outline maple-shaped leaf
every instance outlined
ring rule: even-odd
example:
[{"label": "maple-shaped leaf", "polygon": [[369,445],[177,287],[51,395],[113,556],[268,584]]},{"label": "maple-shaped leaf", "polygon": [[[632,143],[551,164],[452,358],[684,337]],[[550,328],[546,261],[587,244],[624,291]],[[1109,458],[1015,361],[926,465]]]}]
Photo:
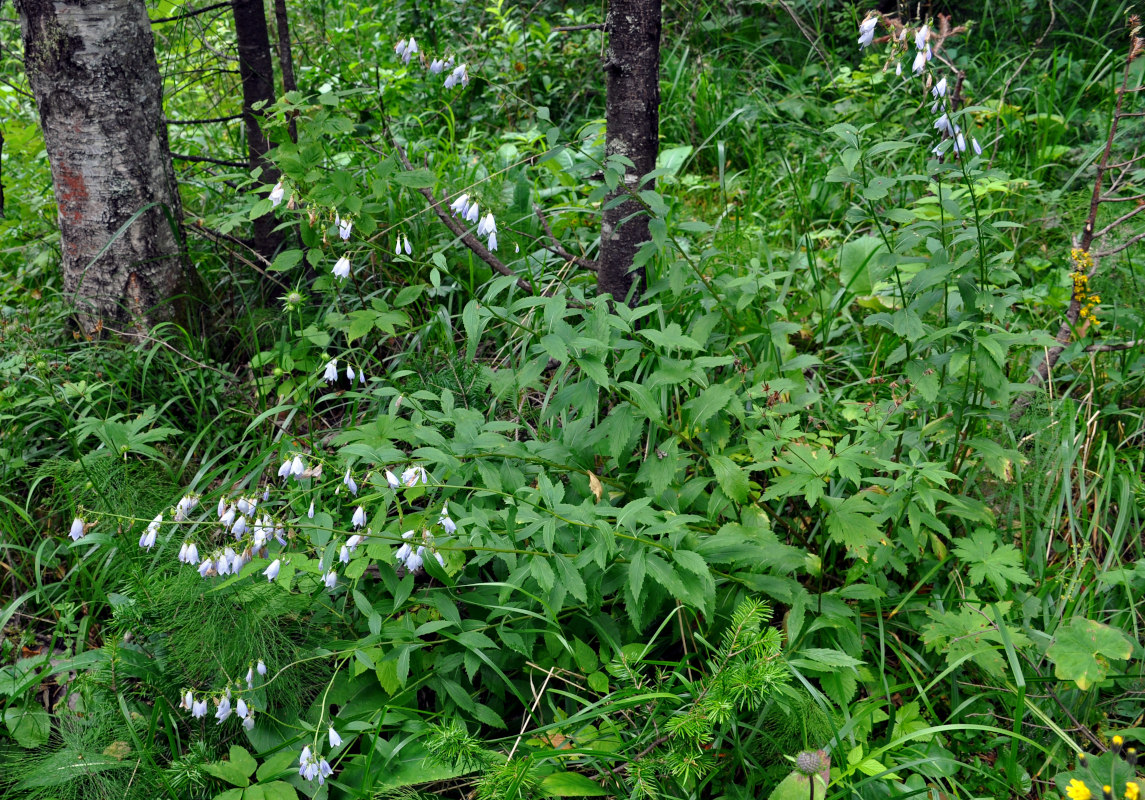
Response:
[{"label": "maple-shaped leaf", "polygon": [[1092,620],[1078,617],[1072,620],[1068,626],[1060,626],[1046,654],[1055,665],[1055,676],[1062,680],[1073,680],[1083,691],[1106,678],[1110,668],[1110,659],[1121,661],[1128,659],[1132,652],[1132,645],[1123,633],[1117,629]]},{"label": "maple-shaped leaf", "polygon": [[827,518],[827,529],[831,540],[844,545],[850,554],[866,561],[869,549],[883,541],[882,530],[872,517],[877,510],[863,494],[856,494],[844,500],[828,497],[822,499],[830,508]]},{"label": "maple-shaped leaf", "polygon": [[[975,663],[992,675],[1000,677],[1005,674],[1005,664],[999,652],[1003,646],[1003,640],[992,615],[979,604],[966,603],[959,611],[940,611],[933,608],[927,610],[927,614],[935,621],[924,626],[922,632],[924,642],[931,651],[943,651],[948,663],[953,664],[968,654]],[[1012,644],[1017,649],[1029,646],[1033,642],[1018,629],[1006,626]],[[1000,618],[1004,619],[1011,606],[1012,602],[1001,602],[997,604]]]},{"label": "maple-shaped leaf", "polygon": [[1004,595],[1008,584],[1031,585],[1032,581],[1022,566],[1022,554],[1017,548],[1009,544],[996,545],[996,536],[986,528],[979,528],[970,537],[956,540],[955,554],[964,562],[970,565],[969,578],[971,585],[978,585],[988,579],[1000,595]]}]

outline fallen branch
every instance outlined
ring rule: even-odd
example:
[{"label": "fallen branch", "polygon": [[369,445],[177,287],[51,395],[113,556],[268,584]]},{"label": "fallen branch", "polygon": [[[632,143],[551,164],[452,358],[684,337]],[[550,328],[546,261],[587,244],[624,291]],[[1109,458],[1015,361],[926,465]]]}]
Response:
[{"label": "fallen branch", "polygon": [[[484,261],[494,270],[506,276],[514,277],[518,286],[531,294],[538,294],[533,285],[515,273],[482,244],[478,238],[454,219],[443,206],[443,202],[436,199],[431,189],[418,187],[417,191],[423,195],[442,223],[450,230],[476,255]],[[390,140],[404,169],[409,172],[414,169],[403,150],[393,135],[389,134]]]},{"label": "fallen branch", "polygon": [[250,165],[246,163],[216,159],[208,157],[188,155],[184,154],[172,153],[170,157],[174,160],[199,163],[210,163],[225,166],[247,169]]},{"label": "fallen branch", "polygon": [[553,246],[540,245],[565,259],[594,272],[599,270],[597,262],[571,253],[563,245],[555,236],[542,210],[539,205],[534,205],[534,209],[548,237],[553,242]]},{"label": "fallen branch", "polygon": [[242,119],[242,114],[237,114],[223,117],[189,120],[179,120],[167,119],[165,124],[172,125],[183,125],[206,124],[227,122]]}]

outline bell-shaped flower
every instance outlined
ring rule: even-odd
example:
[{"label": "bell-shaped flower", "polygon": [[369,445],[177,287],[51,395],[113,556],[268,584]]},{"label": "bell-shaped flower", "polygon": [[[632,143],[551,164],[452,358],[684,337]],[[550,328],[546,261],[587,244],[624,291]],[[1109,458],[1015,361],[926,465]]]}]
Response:
[{"label": "bell-shaped flower", "polygon": [[402,57],[404,63],[408,64],[414,55],[419,52],[419,49],[415,38],[411,36],[408,42],[408,44]]},{"label": "bell-shaped flower", "polygon": [[327,590],[332,590],[336,588],[337,582],[337,575],[335,571],[331,570],[323,576],[324,583]]},{"label": "bell-shaped flower", "polygon": [[282,201],[284,199],[285,191],[282,181],[280,179],[269,194],[269,198],[272,203],[272,207],[277,207]]},{"label": "bell-shaped flower", "polygon": [[444,85],[446,89],[451,89],[459,85],[467,85],[469,80],[466,64],[460,64],[452,70],[450,74],[445,80]]},{"label": "bell-shaped flower", "polygon": [[255,721],[253,713],[245,716],[242,723],[244,729],[248,731],[252,731],[255,725]]},{"label": "bell-shaped flower", "polygon": [[217,514],[220,519],[224,516],[228,507],[227,499],[224,495],[224,497],[220,497],[217,509]]},{"label": "bell-shaped flower", "polygon": [[873,42],[874,35],[878,20],[878,16],[870,16],[862,21],[859,28],[860,36],[857,42],[861,48],[865,48]]},{"label": "bell-shaped flower", "polygon": [[339,236],[343,241],[347,241],[350,237],[352,229],[352,221],[348,219],[343,219],[338,223]]},{"label": "bell-shaped flower", "polygon": [[414,465],[405,470],[401,476],[401,481],[404,486],[412,488],[420,482],[424,484],[428,482],[428,476],[426,470],[421,465]]},{"label": "bell-shaped flower", "polygon": [[444,562],[444,558],[441,552],[435,550],[433,554],[441,567],[444,568],[445,564]]},{"label": "bell-shaped flower", "polygon": [[468,222],[473,223],[477,223],[479,219],[479,204],[475,202],[470,204],[464,215],[464,219]]},{"label": "bell-shaped flower", "polygon": [[356,376],[354,370],[352,366],[348,364],[346,368],[346,379],[352,382]]},{"label": "bell-shaped flower", "polygon": [[354,479],[351,473],[351,468],[348,467],[344,477],[343,483],[345,484],[352,495],[356,496],[359,488]]},{"label": "bell-shaped flower", "polygon": [[267,568],[263,573],[263,574],[267,576],[268,582],[275,580],[280,572],[281,564],[281,559],[275,559]]},{"label": "bell-shaped flower", "polygon": [[405,559],[405,565],[408,571],[413,572],[423,567],[424,562],[423,554],[425,550],[424,546],[419,546],[414,552]]},{"label": "bell-shaped flower", "polygon": [[248,669],[245,678],[248,688],[253,688],[253,684],[254,672],[253,665],[247,667]]},{"label": "bell-shaped flower", "polygon": [[367,518],[363,506],[358,506],[355,511],[352,518],[352,523],[355,528],[360,528],[365,525]]},{"label": "bell-shaped flower", "polygon": [[239,698],[235,706],[235,712],[238,716],[243,717],[248,716],[249,712],[247,706],[245,702],[242,698]]},{"label": "bell-shaped flower", "polygon": [[76,517],[71,524],[69,534],[70,538],[74,541],[77,541],[85,535],[85,524],[81,517]]},{"label": "bell-shaped flower", "polygon": [[928,41],[930,31],[928,26],[925,24],[917,30],[915,34],[915,39],[916,49],[923,50],[927,47],[927,39]]},{"label": "bell-shaped flower", "polygon": [[293,477],[297,478],[305,472],[306,468],[299,455],[295,455],[291,463],[290,472]]},{"label": "bell-shaped flower", "polygon": [[977,139],[972,137],[971,141],[972,149],[974,150],[975,154],[981,156],[983,151]]},{"label": "bell-shaped flower", "polygon": [[278,469],[277,474],[278,477],[284,479],[288,478],[291,472],[291,459],[287,458]]},{"label": "bell-shaped flower", "polygon": [[146,549],[152,548],[156,544],[157,531],[153,530],[149,528],[144,532],[139,541],[139,546]]},{"label": "bell-shaped flower", "polygon": [[485,236],[497,230],[493,214],[490,211],[485,217],[480,220],[477,227],[476,232],[478,236]]},{"label": "bell-shaped flower", "polygon": [[323,378],[326,382],[331,383],[335,382],[338,378],[337,359],[332,359],[326,365]]},{"label": "bell-shaped flower", "polygon": [[331,724],[328,730],[329,746],[333,748],[340,746],[342,743],[342,739]]},{"label": "bell-shaped flower", "polygon": [[408,541],[413,538],[414,534],[413,529],[402,533],[402,538],[408,542],[399,547],[395,554],[395,560],[400,563],[405,561],[412,554],[412,549]]},{"label": "bell-shaped flower", "polygon": [[224,696],[221,700],[214,716],[218,720],[217,724],[220,724],[228,718],[232,712],[232,707],[229,697]]},{"label": "bell-shaped flower", "polygon": [[497,235],[495,230],[489,234],[488,241],[488,249],[491,251],[496,251],[498,248]]},{"label": "bell-shaped flower", "polygon": [[350,553],[349,548],[344,545],[340,549],[339,560],[343,563],[349,563],[350,559]]},{"label": "bell-shaped flower", "polygon": [[451,203],[450,208],[453,212],[455,216],[464,216],[468,210],[469,202],[469,195],[464,193],[463,193]]},{"label": "bell-shaped flower", "polygon": [[247,531],[249,526],[245,516],[239,516],[235,522],[233,528],[233,532],[236,538],[240,537]]},{"label": "bell-shaped flower", "polygon": [[917,52],[912,65],[912,70],[916,75],[921,75],[925,67],[926,60],[925,53],[921,50]]},{"label": "bell-shaped flower", "polygon": [[934,122],[933,127],[946,137],[951,138],[955,136],[957,131],[956,126],[952,123],[947,114],[943,114]]},{"label": "bell-shaped flower", "polygon": [[209,572],[214,568],[214,563],[213,559],[209,557],[203,561],[198,568],[198,571],[202,577],[207,577]]},{"label": "bell-shaped flower", "polygon": [[440,74],[444,69],[445,65],[445,61],[441,59],[433,59],[430,64],[429,69],[432,74]]},{"label": "bell-shaped flower", "polygon": [[199,497],[189,494],[182,497],[177,503],[174,516],[174,521],[179,522],[185,521],[190,513],[198,504]]},{"label": "bell-shaped flower", "polygon": [[947,89],[947,79],[943,76],[932,89],[932,95],[936,98],[944,97]]},{"label": "bell-shaped flower", "polygon": [[444,505],[438,521],[447,534],[451,534],[455,533],[457,529],[456,525],[449,515],[447,505]]},{"label": "bell-shaped flower", "polygon": [[256,665],[256,669],[257,673],[261,676],[265,676],[267,673],[267,668],[263,660],[259,659]]},{"label": "bell-shaped flower", "polygon": [[240,497],[236,504],[238,511],[242,514],[252,514],[256,506],[256,504],[251,498],[243,496],[245,497]]},{"label": "bell-shaped flower", "polygon": [[390,469],[385,469],[385,477],[391,489],[397,489],[401,485],[399,480]]},{"label": "bell-shaped flower", "polygon": [[902,63],[903,62],[900,61],[896,62],[896,76],[901,76],[902,74]]},{"label": "bell-shaped flower", "polygon": [[408,46],[408,40],[402,38],[397,44],[395,48],[395,53],[400,57],[404,56],[405,53]]},{"label": "bell-shaped flower", "polygon": [[203,698],[194,702],[191,709],[191,714],[193,718],[198,719],[206,716],[208,708],[207,698]]},{"label": "bell-shaped flower", "polygon": [[346,279],[350,274],[351,266],[350,261],[347,256],[342,256],[336,263],[332,270],[333,275],[342,280]]},{"label": "bell-shaped flower", "polygon": [[315,502],[312,500],[307,513],[307,517],[310,519],[313,519],[315,515]]}]

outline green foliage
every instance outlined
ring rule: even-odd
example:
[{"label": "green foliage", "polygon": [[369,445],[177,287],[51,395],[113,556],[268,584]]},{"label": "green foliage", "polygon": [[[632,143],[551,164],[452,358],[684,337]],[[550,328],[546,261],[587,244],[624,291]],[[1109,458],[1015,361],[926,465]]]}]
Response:
[{"label": "green foliage", "polygon": [[[639,255],[650,285],[632,308],[596,297],[592,273],[549,249],[550,234],[578,258],[598,253],[600,203],[622,177],[618,159],[605,160],[599,30],[555,31],[600,22],[596,9],[432,1],[425,5],[290,5],[300,86],[266,110],[288,201],[274,206],[258,173],[179,161],[192,260],[207,285],[212,324],[197,332],[163,325],[137,340],[71,341],[65,326],[47,169],[30,104],[4,89],[7,198],[0,293],[0,539],[7,603],[0,614],[1,793],[7,797],[340,798],[743,797],[1033,796],[1037,777],[1064,770],[1082,726],[1100,742],[1139,719],[1142,564],[1142,318],[1133,250],[1101,259],[1102,335],[1131,347],[1088,350],[1094,329],[1078,330],[1021,422],[1007,412],[1070,302],[1070,239],[1088,208],[1087,170],[1107,131],[1114,68],[1125,53],[1115,16],[1069,9],[1038,50],[1032,46],[1050,20],[1031,4],[971,4],[937,52],[965,75],[956,121],[988,151],[957,160],[933,132],[929,94],[886,69],[886,47],[855,53],[852,32],[867,8],[730,4],[666,10],[660,170],[639,193],[654,239]],[[204,15],[155,25],[171,120],[223,117],[238,111],[226,19]],[[464,191],[498,217],[501,260],[535,292],[471,254],[430,212],[418,188],[449,199]],[[246,161],[240,125],[171,126],[172,149],[189,156]],[[415,34],[427,60],[450,55],[470,67],[470,84],[447,92],[440,77],[393,57],[394,39]],[[255,273],[238,241],[263,214],[280,222],[287,243]],[[1055,782],[1129,781],[1126,762],[1097,759]],[[253,727],[213,716],[227,696],[252,710]],[[255,500],[237,537],[215,510]],[[321,785],[300,775],[303,748],[332,770]],[[175,556],[193,541],[207,577]],[[218,567],[227,547],[246,557],[233,574]],[[154,548],[137,545],[155,515],[162,515]],[[75,515],[90,525],[77,543],[66,536]],[[184,707],[186,692],[209,706],[201,719]],[[352,263],[345,283],[330,274],[341,256]],[[186,491],[200,500],[188,514],[175,511]],[[7,50],[4,77],[24,86]],[[162,3],[154,16],[178,16],[182,5]],[[301,474],[275,474],[298,456]],[[353,222],[344,243],[334,220]]]}]

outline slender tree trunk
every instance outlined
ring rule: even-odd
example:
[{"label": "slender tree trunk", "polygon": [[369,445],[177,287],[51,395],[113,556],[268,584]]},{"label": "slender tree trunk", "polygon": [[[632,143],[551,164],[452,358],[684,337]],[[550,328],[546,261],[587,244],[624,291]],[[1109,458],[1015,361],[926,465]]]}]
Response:
[{"label": "slender tree trunk", "polygon": [[[4,194],[2,177],[2,173],[0,173],[0,219],[4,218],[5,213],[4,210]],[[4,142],[4,139],[2,131],[0,131],[0,165],[2,165],[2,154]]]},{"label": "slender tree trunk", "polygon": [[[261,127],[264,116],[263,108],[275,101],[273,70],[267,23],[263,0],[234,0],[233,9],[238,49],[240,77],[243,94],[243,113],[248,149],[250,168],[262,167],[261,180],[273,184],[279,179],[280,173],[265,157],[269,149],[269,143]],[[254,248],[265,257],[270,258],[282,242],[282,234],[274,231],[277,221],[273,214],[267,214],[253,222]],[[264,105],[257,110],[253,107],[260,103]]]},{"label": "slender tree trunk", "polygon": [[161,100],[162,86],[144,0],[16,0],[24,41],[26,71],[35,96],[52,172],[61,233],[65,293],[76,303],[79,325],[89,335],[98,335],[105,321],[148,327],[173,315],[171,302],[182,290],[188,273],[180,249],[181,208],[169,152]]},{"label": "slender tree trunk", "polygon": [[644,268],[633,269],[633,259],[642,244],[650,239],[648,218],[639,202],[631,198],[611,208],[606,207],[613,198],[638,190],[640,178],[655,169],[658,146],[659,100],[659,54],[661,23],[661,0],[610,0],[605,21],[608,44],[604,67],[606,74],[606,156],[623,155],[636,165],[625,172],[622,185],[609,196],[603,213],[598,281],[598,289],[622,301],[633,289],[632,302],[637,303],[645,287]]},{"label": "slender tree trunk", "polygon": [[[294,73],[288,14],[285,0],[275,0],[274,4],[278,45],[278,56],[280,69],[282,77],[284,94],[295,91],[297,87]],[[291,117],[288,124],[291,140],[297,143],[297,131],[295,118]]]}]

